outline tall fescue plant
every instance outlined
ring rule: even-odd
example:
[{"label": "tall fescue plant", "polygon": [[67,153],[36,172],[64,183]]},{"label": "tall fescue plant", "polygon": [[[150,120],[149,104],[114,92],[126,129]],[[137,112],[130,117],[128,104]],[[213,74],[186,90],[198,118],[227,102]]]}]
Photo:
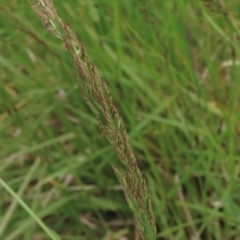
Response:
[{"label": "tall fescue plant", "polygon": [[83,44],[78,41],[74,32],[69,25],[65,23],[60,19],[54,6],[50,0],[33,0],[29,1],[35,11],[42,21],[44,25],[50,32],[63,41],[63,47],[66,48],[73,58],[75,65],[77,83],[81,89],[84,100],[93,112],[97,120],[99,129],[102,133],[114,147],[116,154],[125,166],[126,170],[125,174],[121,173],[117,168],[113,166],[113,169],[119,181],[123,187],[127,202],[134,214],[136,225],[141,238],[147,240],[156,240],[156,227],[149,194],[147,190],[146,182],[137,165],[137,162],[132,149],[129,143],[128,136],[124,124],[113,103],[112,97],[109,91],[107,84],[101,78],[95,64],[91,62],[86,53]]}]

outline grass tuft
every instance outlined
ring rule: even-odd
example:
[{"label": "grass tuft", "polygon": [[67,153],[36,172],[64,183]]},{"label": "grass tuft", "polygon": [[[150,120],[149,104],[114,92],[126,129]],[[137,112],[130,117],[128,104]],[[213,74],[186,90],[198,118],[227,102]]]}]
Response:
[{"label": "grass tuft", "polygon": [[[56,9],[45,9],[40,5],[35,7],[54,36],[44,29],[41,23],[29,6],[28,1],[0,0],[0,7],[0,113],[0,239],[9,240],[47,240],[58,236],[63,240],[86,240],[93,239],[114,240],[139,239],[136,226],[143,232],[142,224],[146,216],[149,229],[154,228],[153,215],[158,229],[156,240],[238,240],[240,233],[240,196],[240,137],[239,118],[240,100],[239,96],[240,82],[239,1],[204,0],[200,1],[184,0],[175,1],[143,0],[120,1],[98,0],[84,0],[66,1],[52,0]],[[151,198],[154,214],[149,206],[148,192]],[[135,220],[131,209],[137,210]],[[119,142],[117,147],[110,146],[109,141],[113,144]],[[110,102],[108,86],[113,97]],[[146,209],[145,216],[138,208]],[[135,158],[141,173],[136,168]],[[55,19],[50,21],[46,14]],[[74,62],[77,80],[74,76]],[[40,1],[32,1],[33,6]],[[77,37],[72,36],[72,28]],[[81,101],[81,91],[85,101]],[[65,22],[72,23],[70,28]]]}]

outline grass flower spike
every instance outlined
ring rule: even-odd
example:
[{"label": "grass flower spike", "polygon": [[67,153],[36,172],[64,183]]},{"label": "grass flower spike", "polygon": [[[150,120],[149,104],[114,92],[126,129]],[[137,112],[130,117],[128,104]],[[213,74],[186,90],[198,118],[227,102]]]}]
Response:
[{"label": "grass flower spike", "polygon": [[137,165],[137,162],[132,149],[129,143],[127,133],[124,124],[115,107],[108,86],[101,78],[95,64],[91,62],[86,53],[83,44],[78,41],[75,34],[71,28],[59,18],[54,6],[50,0],[36,0],[30,2],[34,10],[38,15],[47,29],[54,35],[62,40],[64,48],[66,48],[73,58],[75,65],[77,82],[82,92],[85,101],[93,112],[97,120],[99,129],[102,133],[114,147],[116,154],[120,160],[126,167],[126,174],[121,173],[117,168],[113,167],[115,174],[123,187],[127,202],[134,214],[137,227],[142,239],[149,240],[156,240],[156,233],[155,222],[152,210],[150,198],[149,194],[148,194],[146,182],[141,173]]}]

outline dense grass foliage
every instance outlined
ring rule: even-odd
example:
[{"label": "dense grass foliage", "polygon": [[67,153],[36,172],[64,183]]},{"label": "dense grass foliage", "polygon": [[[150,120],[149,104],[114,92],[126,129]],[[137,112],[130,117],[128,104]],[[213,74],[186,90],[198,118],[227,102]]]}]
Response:
[{"label": "dense grass foliage", "polygon": [[[126,1],[90,0],[60,1],[53,1],[60,16],[73,27],[79,40],[83,42],[90,59],[96,64],[102,77],[108,83],[115,104],[127,127],[129,138],[142,173],[146,177],[158,230],[157,240],[185,240],[192,239],[213,240],[240,239],[240,166],[239,147],[240,141],[239,114],[240,64],[238,60],[240,47],[238,12],[240,5],[237,0],[228,1],[222,6],[201,1],[181,0],[177,1],[139,0]],[[87,239],[137,239],[134,220],[111,166],[122,168],[112,148],[100,133],[93,115],[83,100],[74,78],[73,60],[61,46],[60,41],[47,32],[26,1],[0,0],[0,74],[1,78],[0,125],[1,136],[0,153],[0,240],[61,239],[66,240]],[[48,227],[49,232],[43,231],[42,226]]]}]

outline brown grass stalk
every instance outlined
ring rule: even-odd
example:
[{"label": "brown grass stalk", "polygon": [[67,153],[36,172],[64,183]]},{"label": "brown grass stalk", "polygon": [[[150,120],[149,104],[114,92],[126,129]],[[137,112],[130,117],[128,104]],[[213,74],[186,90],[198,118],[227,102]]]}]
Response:
[{"label": "brown grass stalk", "polygon": [[116,154],[120,160],[126,167],[126,174],[121,173],[115,166],[113,168],[116,175],[123,187],[126,199],[135,216],[136,225],[142,239],[149,240],[156,240],[156,233],[155,222],[149,194],[147,190],[146,182],[139,169],[137,163],[135,156],[129,142],[127,133],[123,122],[116,108],[113,103],[112,97],[109,91],[107,84],[101,78],[95,64],[91,62],[86,53],[83,44],[78,41],[75,34],[68,24],[65,23],[60,19],[54,6],[50,0],[32,0],[30,2],[34,10],[40,18],[45,26],[50,32],[63,41],[63,47],[66,48],[73,58],[75,65],[77,82],[81,90],[84,100],[93,112],[97,120],[99,129],[102,133],[114,147]]}]

